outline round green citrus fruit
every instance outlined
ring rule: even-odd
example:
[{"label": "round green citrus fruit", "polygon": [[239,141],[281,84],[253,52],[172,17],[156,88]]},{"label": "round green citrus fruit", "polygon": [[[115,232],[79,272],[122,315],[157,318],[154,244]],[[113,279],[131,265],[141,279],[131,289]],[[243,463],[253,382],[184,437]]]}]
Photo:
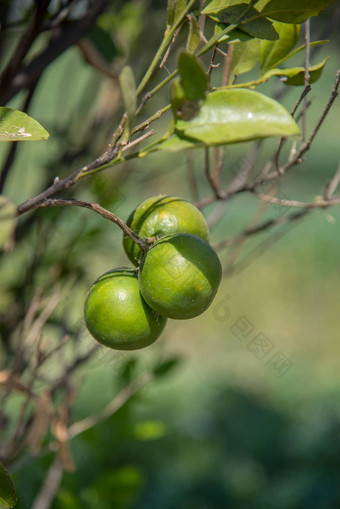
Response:
[{"label": "round green citrus fruit", "polygon": [[[209,230],[205,218],[197,208],[189,202],[181,198],[176,197],[159,195],[148,199],[141,203],[130,215],[127,221],[127,225],[138,235],[143,238],[148,237],[153,237],[160,238],[172,233],[187,233],[199,236],[205,240],[209,241]],[[124,234],[123,241],[124,248],[131,262],[137,266],[142,256],[142,252],[136,243],[129,237]]]},{"label": "round green citrus fruit", "polygon": [[137,270],[121,268],[107,272],[94,282],[87,294],[85,305],[85,319],[88,330],[97,341],[111,348],[121,350],[133,350],[142,348],[151,344],[159,337],[165,326],[167,319],[159,315],[147,305],[141,295],[138,282]]},{"label": "round green citrus fruit", "polygon": [[139,272],[139,282],[142,295],[151,308],[162,315],[176,319],[186,319],[194,317],[205,311],[211,303],[216,293],[222,277],[222,269],[218,256],[212,247],[204,240],[195,235],[187,234],[174,234],[162,238],[151,247],[142,260]]}]

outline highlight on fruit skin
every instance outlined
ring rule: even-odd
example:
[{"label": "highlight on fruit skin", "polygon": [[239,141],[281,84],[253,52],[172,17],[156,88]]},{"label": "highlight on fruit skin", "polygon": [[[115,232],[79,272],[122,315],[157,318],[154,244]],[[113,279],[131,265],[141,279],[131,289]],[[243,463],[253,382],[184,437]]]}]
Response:
[{"label": "highlight on fruit skin", "polygon": [[86,297],[84,313],[87,327],[92,336],[100,343],[108,347],[119,350],[131,350],[140,349],[150,345],[157,340],[164,329],[167,319],[157,313],[147,305],[140,293],[136,269],[118,268],[104,274],[96,280],[90,288]]},{"label": "highlight on fruit skin", "polygon": [[180,319],[188,319],[199,315],[207,309],[213,300],[219,286],[222,276],[222,267],[216,252],[206,241],[197,236],[189,234],[174,234],[162,238],[152,246],[142,259],[139,272],[139,282],[142,295],[149,306],[159,313],[169,318]]},{"label": "highlight on fruit skin", "polygon": [[[154,237],[161,238],[169,234],[178,233],[186,233],[196,235],[209,242],[209,229],[206,221],[203,215],[193,204],[186,200],[178,197],[159,195],[149,198],[138,205],[130,215],[127,221],[129,228],[142,238],[149,237]],[[143,254],[138,245],[128,236],[124,234],[123,239],[123,245],[126,253],[131,262],[137,266],[139,263]]]}]

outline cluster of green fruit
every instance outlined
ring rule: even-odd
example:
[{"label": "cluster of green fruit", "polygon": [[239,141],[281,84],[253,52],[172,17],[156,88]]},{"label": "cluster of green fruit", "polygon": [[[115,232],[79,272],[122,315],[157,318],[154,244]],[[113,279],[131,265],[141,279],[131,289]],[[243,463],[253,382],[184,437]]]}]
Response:
[{"label": "cluster of green fruit", "polygon": [[168,196],[158,196],[147,199],[132,212],[127,221],[128,227],[141,238],[150,238],[155,240],[147,251],[143,252],[137,244],[128,236],[124,234],[123,245],[127,256],[137,268],[119,268],[109,271],[96,280],[89,290],[85,304],[85,318],[87,327],[95,339],[108,347],[121,350],[132,350],[145,347],[153,343],[161,334],[168,318],[179,319],[187,319],[195,317],[205,311],[211,303],[217,291],[222,275],[221,265],[217,255],[208,242],[209,234],[207,223],[198,209],[189,202],[180,198]]}]

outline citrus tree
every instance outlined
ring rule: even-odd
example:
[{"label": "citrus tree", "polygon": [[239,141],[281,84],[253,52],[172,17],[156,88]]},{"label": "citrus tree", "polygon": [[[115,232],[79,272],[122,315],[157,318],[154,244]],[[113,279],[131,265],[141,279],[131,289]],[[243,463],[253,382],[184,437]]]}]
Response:
[{"label": "citrus tree", "polygon": [[[306,201],[280,193],[280,184],[304,161],[338,94],[340,71],[329,86],[329,96],[315,124],[307,123],[313,83],[320,79],[329,58],[319,61],[316,54],[328,35],[325,20],[332,12],[332,0],[299,1],[285,0],[168,0],[167,10],[155,3],[110,1],[52,2],[47,0],[28,5],[24,2],[4,2],[1,13],[3,24],[0,93],[0,140],[4,148],[0,184],[0,236],[4,286],[1,307],[0,421],[1,425],[0,459],[8,470],[20,470],[21,460],[34,455],[54,455],[44,483],[33,504],[34,509],[50,507],[64,472],[75,467],[68,445],[76,436],[111,416],[146,384],[174,368],[177,359],[159,359],[146,373],[135,370],[120,393],[98,414],[73,423],[71,413],[77,386],[77,371],[95,357],[101,361],[107,357],[107,347],[127,350],[149,346],[159,337],[168,318],[187,319],[202,313],[213,302],[221,277],[221,261],[225,276],[239,269],[243,247],[256,234],[299,220],[318,209],[327,209],[340,203],[340,195],[335,194],[340,180],[340,169],[333,168],[319,197]],[[57,108],[54,117],[45,118],[44,109],[50,108],[48,88],[58,76],[59,58],[73,49],[85,62],[88,86],[79,92],[79,104],[61,124]],[[134,164],[147,165],[156,158],[169,169],[183,159],[188,165],[179,178],[177,196],[167,196],[167,190],[153,184],[149,199],[140,204],[136,189],[132,197],[121,192],[126,181],[135,181]],[[99,272],[86,297],[85,287],[92,272],[88,265],[96,256],[95,247],[112,227],[122,229],[123,245],[116,248],[127,253],[126,263],[135,267],[111,267],[108,273]],[[257,197],[260,207],[248,227],[231,236],[220,235],[211,246],[211,233],[225,215],[229,202],[245,195]],[[24,186],[16,167],[21,148],[28,140],[54,148],[43,169]],[[0,499],[8,506],[15,505],[15,491],[6,469],[0,464]],[[247,154],[238,165],[229,163],[229,146],[241,147]],[[127,219],[115,213],[122,200],[137,205]],[[138,362],[138,351],[134,359],[122,357],[123,373]],[[271,205],[286,212],[263,220],[263,215]],[[195,207],[180,196],[187,181]],[[83,344],[84,322],[95,339]],[[43,106],[37,116],[30,112],[40,95]],[[56,91],[61,111],[67,86]],[[11,399],[21,395],[17,412],[10,412]],[[256,164],[266,140],[266,163]],[[75,307],[76,317],[68,315],[74,300],[81,304]],[[203,160],[202,173],[196,170],[193,163]],[[93,224],[83,227],[92,210]],[[295,99],[285,108],[287,94]],[[76,72],[68,66],[68,79]],[[13,262],[16,268],[14,276],[9,268]],[[92,257],[83,259],[87,250]]]}]

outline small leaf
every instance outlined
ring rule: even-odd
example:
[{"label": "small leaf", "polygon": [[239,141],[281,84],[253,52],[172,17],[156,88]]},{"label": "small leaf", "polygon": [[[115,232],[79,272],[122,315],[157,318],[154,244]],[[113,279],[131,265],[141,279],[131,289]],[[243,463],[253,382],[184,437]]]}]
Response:
[{"label": "small leaf", "polygon": [[153,372],[155,377],[160,377],[166,375],[168,375],[174,368],[178,366],[181,360],[179,357],[174,357],[164,361],[160,364],[156,366]]},{"label": "small leaf", "polygon": [[187,4],[186,0],[168,0],[168,4],[167,25],[170,27],[174,25],[182,16],[186,8],[186,4]]},{"label": "small leaf", "polygon": [[170,100],[173,113],[176,118],[180,118],[186,120],[190,120],[197,114],[199,110],[199,106],[198,101],[194,101],[188,100],[182,85],[182,80],[179,78],[175,78],[171,84],[170,91]]},{"label": "small leaf", "polygon": [[266,40],[261,42],[261,70],[264,71],[276,67],[279,61],[287,55],[294,47],[298,41],[300,33],[300,26],[295,24],[282,23],[278,22],[274,22],[273,25],[279,35],[279,39],[276,41],[270,41]]},{"label": "small leaf", "polygon": [[233,49],[230,73],[232,75],[239,75],[248,72],[253,69],[260,60],[261,52],[261,41],[258,39],[252,39],[246,42],[236,43],[233,44]]},{"label": "small leaf", "polygon": [[[297,68],[283,69],[273,69],[267,72],[264,76],[264,78],[268,79],[273,76],[277,76],[287,78],[283,80],[284,84],[292,86],[304,86],[304,81],[305,71],[304,67],[295,67]],[[309,83],[313,83],[317,81],[321,76],[324,67],[326,63],[330,57],[326,57],[322,62],[314,66],[310,67],[309,72],[310,76]]]},{"label": "small leaf", "polygon": [[200,62],[192,55],[184,51],[179,54],[178,61],[178,68],[181,78],[181,84],[187,99],[193,101],[204,99],[206,91],[208,87],[208,78]]},{"label": "small leaf", "polygon": [[14,203],[13,203],[6,197],[0,195],[0,248],[6,248],[10,242],[12,236],[16,225],[17,217],[17,209]]},{"label": "small leaf", "polygon": [[2,463],[0,461],[0,501],[8,507],[14,507],[17,502],[17,498],[15,488],[13,483],[7,471]]},{"label": "small leaf", "polygon": [[175,127],[176,132],[182,136],[200,141],[206,145],[220,145],[264,138],[274,136],[292,136],[300,134],[299,128],[287,110],[276,101],[264,95],[254,91],[237,89],[221,89],[208,95],[197,116],[189,121],[177,120]]},{"label": "small leaf", "polygon": [[133,127],[134,123],[135,115],[137,107],[137,99],[136,86],[134,77],[133,72],[130,66],[125,66],[122,70],[119,77],[121,90],[124,106],[128,116],[130,129]]},{"label": "small leaf", "polygon": [[195,52],[199,44],[200,40],[200,31],[198,21],[196,17],[192,14],[190,15],[189,16],[189,33],[186,46],[187,50],[191,54]]},{"label": "small leaf", "polygon": [[255,4],[256,9],[260,11],[262,15],[284,23],[296,23],[300,24],[308,19],[312,16],[316,16],[324,9],[334,1],[332,0],[260,0]]},{"label": "small leaf", "polygon": [[27,115],[26,113],[13,109],[4,107],[0,107],[0,141],[32,141],[46,139],[49,137],[49,133],[35,120]]}]

